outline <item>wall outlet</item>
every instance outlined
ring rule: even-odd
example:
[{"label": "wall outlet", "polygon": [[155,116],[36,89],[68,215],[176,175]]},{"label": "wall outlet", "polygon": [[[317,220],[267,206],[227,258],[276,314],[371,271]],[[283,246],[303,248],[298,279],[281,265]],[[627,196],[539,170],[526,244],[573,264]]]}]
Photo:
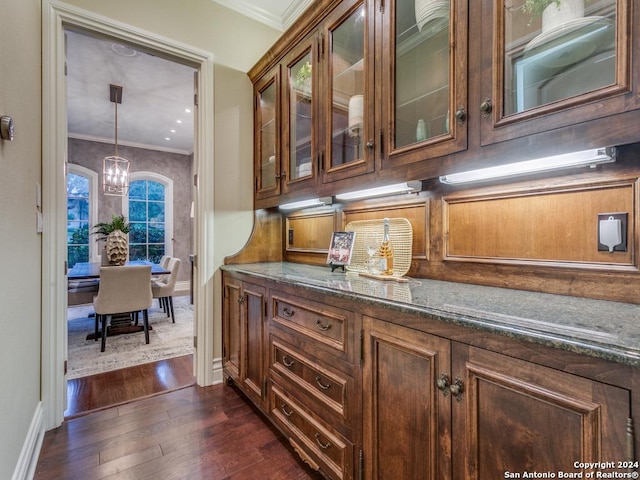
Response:
[{"label": "wall outlet", "polygon": [[618,251],[627,252],[627,220],[628,214],[625,212],[619,213],[602,213],[598,214],[597,230],[598,234],[598,251],[614,252]]}]

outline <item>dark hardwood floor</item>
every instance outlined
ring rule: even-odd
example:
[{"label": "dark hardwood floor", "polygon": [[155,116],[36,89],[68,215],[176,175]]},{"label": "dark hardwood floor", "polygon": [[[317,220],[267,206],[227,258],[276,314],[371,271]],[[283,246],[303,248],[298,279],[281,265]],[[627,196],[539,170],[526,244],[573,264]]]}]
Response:
[{"label": "dark hardwood floor", "polygon": [[195,379],[193,375],[193,355],[184,356],[102,373],[68,381],[67,392],[67,409],[65,413],[65,418],[70,418],[107,407],[118,405],[137,399],[186,387],[195,384]]},{"label": "dark hardwood floor", "polygon": [[[163,368],[159,365],[134,367],[110,374],[106,373],[73,382],[74,407],[67,411],[76,418],[68,417],[59,428],[46,432],[34,480],[85,480],[102,479],[135,480],[151,479],[158,480],[238,480],[271,479],[275,480],[322,479],[320,475],[301,462],[286,440],[233,386],[221,385],[202,388],[194,385],[179,387],[182,376],[173,371],[173,362]],[[160,394],[163,382],[178,389]],[[190,356],[182,359],[191,369]],[[109,401],[119,405],[107,407]],[[146,377],[156,377],[151,383]],[[95,410],[88,414],[86,409]]]}]

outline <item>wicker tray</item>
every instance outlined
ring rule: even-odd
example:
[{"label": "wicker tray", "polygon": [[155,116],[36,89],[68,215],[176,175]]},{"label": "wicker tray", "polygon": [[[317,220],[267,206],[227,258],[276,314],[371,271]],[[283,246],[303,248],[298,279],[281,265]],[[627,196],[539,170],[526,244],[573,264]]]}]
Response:
[{"label": "wicker tray", "polygon": [[[404,218],[389,218],[389,236],[394,252],[394,276],[400,277],[405,275],[408,272],[411,265],[412,253],[412,228],[410,222]],[[370,220],[352,221],[346,225],[345,231],[352,231],[356,232],[350,265],[345,266],[347,270],[354,272],[368,273],[368,262],[369,258],[365,248],[364,239],[368,233],[376,233],[381,240],[384,230],[384,223],[382,219]]]}]

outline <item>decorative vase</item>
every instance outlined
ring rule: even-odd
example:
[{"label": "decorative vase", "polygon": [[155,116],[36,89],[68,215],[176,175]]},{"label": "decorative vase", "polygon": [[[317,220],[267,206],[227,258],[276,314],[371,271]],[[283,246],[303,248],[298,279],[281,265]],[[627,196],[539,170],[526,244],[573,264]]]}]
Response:
[{"label": "decorative vase", "polygon": [[106,254],[110,265],[120,266],[125,264],[128,254],[128,236],[120,230],[115,230],[107,236],[105,248]]},{"label": "decorative vase", "polygon": [[560,0],[559,5],[557,5],[555,1],[550,4],[543,10],[542,17],[542,33],[553,29],[565,23],[584,16],[584,0]]}]

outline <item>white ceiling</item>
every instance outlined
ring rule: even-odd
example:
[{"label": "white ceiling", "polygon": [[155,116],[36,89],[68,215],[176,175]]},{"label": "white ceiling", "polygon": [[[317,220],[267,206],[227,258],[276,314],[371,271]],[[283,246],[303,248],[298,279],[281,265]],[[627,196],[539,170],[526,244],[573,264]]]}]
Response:
[{"label": "white ceiling", "polygon": [[[117,43],[112,40],[67,30],[67,105],[69,137],[109,143],[114,144],[115,128],[115,104],[110,101],[110,84],[123,86],[123,101],[117,106],[118,118],[118,144],[189,154],[193,151],[193,115],[185,110],[193,108],[193,81],[194,69]],[[285,30],[313,0],[211,0],[217,3],[279,30]]]}]

